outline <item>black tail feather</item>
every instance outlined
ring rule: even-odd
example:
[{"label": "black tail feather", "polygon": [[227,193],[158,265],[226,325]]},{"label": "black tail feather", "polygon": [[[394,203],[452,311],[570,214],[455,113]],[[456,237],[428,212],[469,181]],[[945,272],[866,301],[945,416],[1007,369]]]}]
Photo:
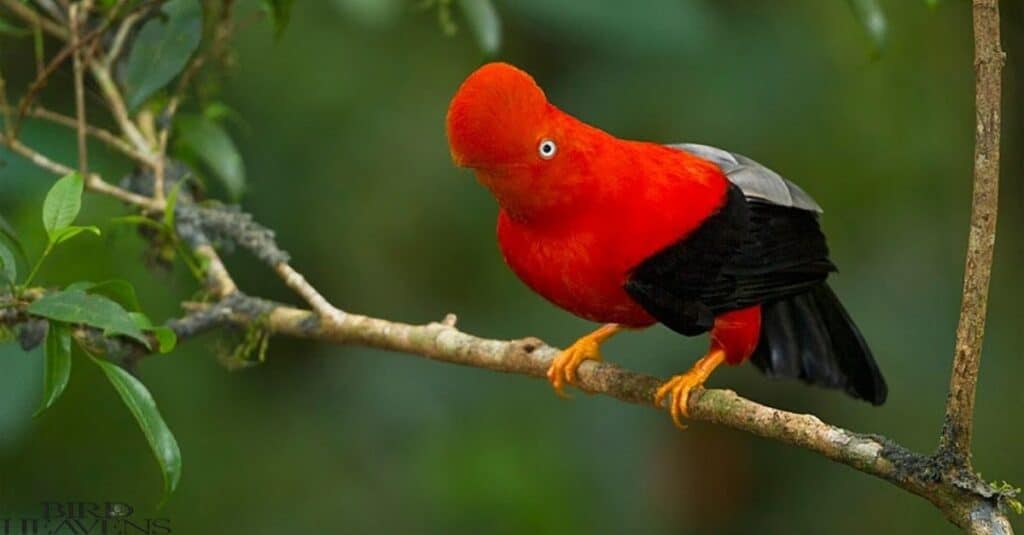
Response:
[{"label": "black tail feather", "polygon": [[847,312],[827,284],[823,283],[800,295],[762,305],[762,324],[759,344],[750,361],[760,370],[769,376],[794,377],[814,385],[845,390],[851,396],[878,405],[883,404],[887,396],[887,386],[868,346]]}]

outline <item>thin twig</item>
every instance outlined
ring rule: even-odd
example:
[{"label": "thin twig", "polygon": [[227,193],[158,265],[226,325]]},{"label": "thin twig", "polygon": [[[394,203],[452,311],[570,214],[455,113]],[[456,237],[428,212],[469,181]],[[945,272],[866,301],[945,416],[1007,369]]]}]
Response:
[{"label": "thin twig", "polygon": [[32,23],[34,56],[36,69],[36,73],[37,77],[41,74],[45,67],[45,41],[42,27],[36,22]]},{"label": "thin twig", "polygon": [[14,126],[14,131],[15,135],[20,132],[21,122],[27,111],[30,107],[36,96],[46,84],[50,77],[64,61],[75,54],[77,47],[70,44],[61,49],[61,51],[50,60],[42,70],[38,72],[36,78],[19,101],[18,111]]},{"label": "thin twig", "polygon": [[58,6],[50,0],[36,0],[36,4],[46,11],[50,16],[58,22],[62,24],[71,19],[65,19],[60,7]]},{"label": "thin twig", "polygon": [[975,48],[976,94],[976,134],[974,162],[974,180],[971,222],[968,243],[960,319],[957,331],[953,369],[940,450],[954,454],[970,469],[970,461],[975,394],[985,327],[987,300],[990,283],[997,219],[1000,146],[1001,71],[1005,58],[1000,42],[1000,22],[997,0],[973,0]]},{"label": "thin twig", "polygon": [[140,195],[113,185],[103,180],[99,175],[92,173],[87,177],[85,187],[91,191],[109,196],[135,206],[146,212],[157,213],[162,212],[165,208],[165,203],[159,203],[154,201],[148,197]]},{"label": "thin twig", "polygon": [[204,244],[197,246],[194,250],[195,254],[205,260],[206,266],[207,285],[217,298],[222,298],[234,294],[238,290],[237,286],[220,257],[212,246],[208,244]]},{"label": "thin twig", "polygon": [[[139,152],[130,144],[108,130],[90,124],[86,124],[86,132],[91,136],[115,149],[139,163],[147,165],[153,164],[150,157]],[[29,116],[72,128],[77,128],[77,120],[73,118],[42,107],[37,106],[30,109],[28,113]]]},{"label": "thin twig", "polygon": [[[89,190],[115,198],[136,206],[146,211],[160,212],[164,209],[165,203],[156,203],[149,198],[115,186],[105,181],[98,174],[92,173],[85,177],[85,187]],[[18,140],[0,134],[0,143],[37,166],[61,177],[75,171],[71,167],[55,161],[27,146]]]},{"label": "thin twig", "polygon": [[13,134],[13,125],[11,121],[11,112],[9,102],[7,96],[7,91],[5,79],[1,70],[0,73],[0,113],[4,122],[4,133],[11,138],[15,137]]},{"label": "thin twig", "polygon": [[176,112],[192,79],[202,66],[204,59],[201,54],[190,62],[180,78],[175,91],[165,108],[156,122],[159,129],[157,136],[157,158],[153,165],[154,173],[154,198],[162,201],[164,193],[166,153],[171,129]]},{"label": "thin twig", "polygon": [[92,62],[90,65],[90,69],[105,98],[120,129],[138,151],[148,156],[152,152],[151,147],[136,125],[131,121],[128,111],[121,94],[111,76],[109,69]]},{"label": "thin twig", "polygon": [[118,29],[109,51],[104,60],[104,64],[108,69],[112,69],[114,63],[120,55],[131,29],[144,14],[144,10],[136,10],[126,16],[125,17]]},{"label": "thin twig", "polygon": [[[123,4],[123,0],[120,1],[112,11],[110,16],[98,27],[80,39],[69,33],[62,33],[61,37],[69,41],[68,45],[61,49],[59,53],[51,59],[43,69],[38,72],[36,78],[20,101],[14,129],[15,134],[19,133],[22,120],[31,106],[36,96],[59,66],[70,57],[79,53],[82,48],[89,47],[99,39],[104,33],[113,20],[113,15]],[[27,19],[37,23],[48,19],[37,16],[34,20],[29,14]],[[28,10],[34,15],[34,11]],[[8,4],[4,0],[4,5]]]},{"label": "thin twig", "polygon": [[285,261],[274,265],[274,270],[282,278],[286,285],[302,297],[316,313],[320,317],[327,323],[339,323],[345,320],[346,313],[335,307],[325,298],[298,272]]},{"label": "thin twig", "polygon": [[79,41],[80,31],[84,24],[91,5],[91,0],[85,0],[80,4],[72,4],[69,9],[69,24],[71,32],[71,47],[74,51],[73,56],[73,67],[76,109],[76,124],[78,148],[79,171],[83,177],[88,176],[87,136],[83,64],[83,51]]},{"label": "thin twig", "polygon": [[0,143],[9,148],[13,152],[20,155],[28,160],[35,165],[58,175],[62,176],[70,173],[74,171],[73,169],[60,163],[54,161],[40,153],[28,147],[18,140],[4,135],[0,135]]},{"label": "thin twig", "polygon": [[4,6],[14,14],[23,20],[35,26],[38,26],[52,35],[64,40],[68,40],[68,32],[63,26],[49,19],[42,16],[30,7],[26,5],[20,0],[0,0],[0,5]]},{"label": "thin twig", "polygon": [[154,113],[149,109],[144,107],[137,112],[135,122],[147,142],[149,146],[156,147],[157,145],[156,123]]}]

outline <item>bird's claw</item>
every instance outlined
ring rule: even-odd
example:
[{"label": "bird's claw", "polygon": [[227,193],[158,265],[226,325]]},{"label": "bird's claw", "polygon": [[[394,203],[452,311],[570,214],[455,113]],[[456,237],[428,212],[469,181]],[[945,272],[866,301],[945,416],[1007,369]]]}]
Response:
[{"label": "bird's claw", "polygon": [[675,425],[682,430],[687,428],[681,419],[689,417],[688,403],[690,391],[697,387],[701,387],[706,378],[691,370],[690,371],[673,377],[660,386],[656,392],[654,400],[657,406],[661,406],[666,398],[670,396],[668,403],[668,409]]},{"label": "bird's claw", "polygon": [[558,395],[563,398],[569,398],[564,389],[565,385],[574,385],[577,378],[576,370],[585,360],[592,360],[601,361],[600,345],[598,341],[588,337],[583,337],[561,352],[552,362],[547,372],[547,378]]},{"label": "bird's claw", "polygon": [[687,429],[682,420],[689,417],[688,401],[691,391],[695,388],[702,388],[704,383],[715,369],[725,360],[725,351],[720,349],[714,349],[701,359],[687,372],[673,377],[660,386],[657,390],[654,397],[655,405],[660,407],[669,395],[668,409],[675,425],[681,429]]}]

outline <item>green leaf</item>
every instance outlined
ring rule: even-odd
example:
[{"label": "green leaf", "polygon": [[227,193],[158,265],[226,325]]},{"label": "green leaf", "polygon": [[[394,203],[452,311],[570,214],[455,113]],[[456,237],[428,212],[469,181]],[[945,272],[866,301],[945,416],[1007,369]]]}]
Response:
[{"label": "green leaf", "polygon": [[149,318],[144,314],[140,312],[131,312],[130,315],[140,329],[151,332],[157,340],[158,344],[158,349],[161,354],[165,354],[171,352],[176,345],[177,341],[176,333],[168,327],[160,326],[154,326]]},{"label": "green leaf", "polygon": [[263,0],[264,9],[267,11],[270,21],[274,29],[275,37],[280,38],[290,21],[292,7],[295,0]]},{"label": "green leaf", "polygon": [[3,241],[0,241],[0,276],[3,280],[12,284],[16,282],[17,272],[17,266],[14,254],[6,245]]},{"label": "green leaf", "polygon": [[102,359],[91,357],[104,373],[138,423],[158,462],[163,478],[163,495],[161,506],[176,489],[181,476],[182,464],[181,454],[176,440],[163,419],[150,392],[140,381],[118,366]]},{"label": "green leaf", "polygon": [[46,295],[30,304],[27,309],[30,314],[53,320],[86,325],[102,329],[105,336],[122,335],[132,338],[149,348],[149,342],[130,316],[119,304],[104,296],[86,293],[85,291],[76,289],[57,292]]},{"label": "green leaf", "polygon": [[[3,270],[8,275],[16,271],[19,259],[24,266],[28,264],[27,257],[17,234],[13,228],[4,217],[0,214],[0,247],[5,247],[7,251],[13,255],[13,258],[4,262]],[[10,282],[15,282],[14,277],[11,277]]]},{"label": "green leaf", "polygon": [[124,88],[127,104],[133,111],[156,92],[166,85],[183,70],[200,43],[202,31],[202,10],[199,0],[170,0],[163,4],[160,15],[149,20],[141,29],[132,43],[127,63],[119,73],[119,79]]},{"label": "green leaf", "polygon": [[887,32],[887,21],[884,13],[878,0],[847,0],[849,5],[857,19],[864,28],[872,42],[873,47],[878,54],[883,48],[886,40]]},{"label": "green leaf", "polygon": [[187,180],[187,177],[180,180],[174,184],[169,193],[167,199],[165,209],[163,216],[163,223],[169,231],[173,231],[175,227],[175,212],[176,206],[181,189]]},{"label": "green leaf", "polygon": [[150,329],[150,331],[156,339],[159,353],[164,354],[170,353],[176,347],[177,341],[177,334],[171,329],[164,326],[155,326]]},{"label": "green leaf", "polygon": [[139,215],[127,215],[116,217],[111,219],[110,222],[114,224],[126,224],[142,226],[148,226],[163,233],[166,233],[168,229],[160,222],[145,216]]},{"label": "green leaf", "polygon": [[43,394],[41,404],[34,415],[38,415],[53,405],[65,390],[70,376],[71,366],[71,330],[68,324],[51,320],[48,327],[44,345],[44,377]]},{"label": "green leaf", "polygon": [[81,281],[72,284],[66,287],[64,291],[84,291],[91,294],[97,294],[105,296],[118,303],[127,309],[130,313],[140,311],[141,307],[135,290],[133,286],[130,282],[119,279],[114,279],[99,282]]},{"label": "green leaf", "polygon": [[52,245],[57,245],[73,238],[83,232],[88,232],[98,236],[102,235],[98,227],[94,226],[69,226],[55,232],[51,237]]},{"label": "green leaf", "polygon": [[474,35],[481,50],[487,55],[493,55],[497,53],[501,44],[501,23],[497,12],[491,0],[459,0],[460,7]]},{"label": "green leaf", "polygon": [[43,35],[42,24],[33,24],[32,30],[33,32],[33,48],[36,64],[39,65],[44,64],[46,55],[45,52],[45,43]]},{"label": "green leaf", "polygon": [[79,213],[81,205],[81,197],[84,186],[84,182],[82,176],[76,172],[74,172],[59,179],[48,192],[43,204],[43,223],[51,243],[55,242],[54,238],[56,233],[70,226]]},{"label": "green leaf", "polygon": [[16,232],[7,220],[1,213],[0,216],[0,233],[8,238],[14,242],[18,242],[19,240]]},{"label": "green leaf", "polygon": [[245,190],[245,174],[243,161],[233,141],[221,125],[202,116],[189,114],[183,114],[178,116],[177,127],[178,131],[177,144],[193,152],[220,179],[232,200],[238,199]]}]

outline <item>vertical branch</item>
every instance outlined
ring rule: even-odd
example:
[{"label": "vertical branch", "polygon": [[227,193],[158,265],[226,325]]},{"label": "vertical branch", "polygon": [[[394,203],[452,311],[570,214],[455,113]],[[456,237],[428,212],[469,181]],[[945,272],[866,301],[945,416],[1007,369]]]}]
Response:
[{"label": "vertical branch", "polygon": [[86,0],[81,4],[72,4],[69,8],[69,22],[71,41],[70,46],[73,51],[73,66],[76,112],[79,171],[83,177],[88,177],[88,164],[84,91],[83,48],[80,44],[80,32],[88,13],[91,1]]},{"label": "vertical branch", "polygon": [[1005,55],[1001,48],[998,0],[973,0],[973,21],[975,45],[976,95],[976,135],[971,223],[967,250],[961,311],[956,339],[954,362],[943,432],[939,447],[940,453],[949,453],[969,469],[975,393],[983,341],[997,218],[1000,129],[1001,73]]},{"label": "vertical branch", "polygon": [[161,202],[164,196],[165,172],[166,155],[170,132],[176,112],[192,79],[201,67],[203,63],[203,56],[199,55],[191,62],[181,76],[176,89],[156,122],[159,126],[159,130],[156,136],[157,155],[154,164],[154,199]]},{"label": "vertical branch", "polygon": [[8,138],[13,138],[13,126],[11,120],[11,111],[6,92],[7,92],[6,83],[2,72],[0,72],[0,114],[4,123],[4,127],[3,131]]}]

